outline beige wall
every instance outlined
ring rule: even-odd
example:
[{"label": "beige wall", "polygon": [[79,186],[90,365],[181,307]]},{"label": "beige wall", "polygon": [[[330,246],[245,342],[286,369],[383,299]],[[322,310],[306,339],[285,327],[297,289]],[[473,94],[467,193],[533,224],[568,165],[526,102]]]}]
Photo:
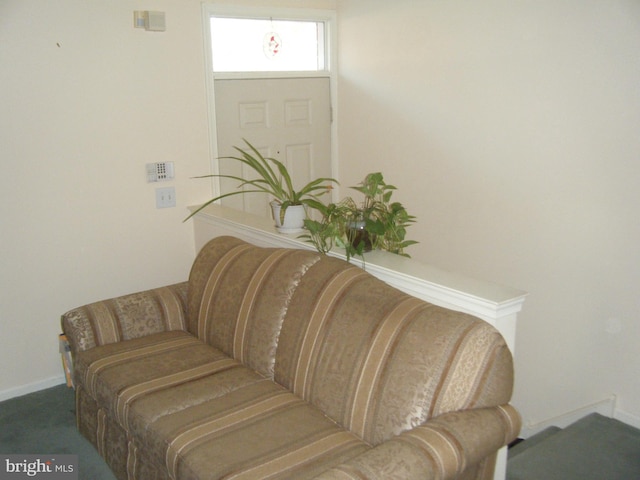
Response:
[{"label": "beige wall", "polygon": [[[209,171],[208,136],[200,2],[153,1],[155,9],[167,11],[167,32],[155,33],[133,28],[133,10],[149,8],[148,3],[123,0],[105,2],[68,0],[55,2],[4,0],[0,5],[0,66],[2,79],[0,121],[0,217],[1,221],[0,320],[2,325],[0,361],[4,366],[0,381],[0,390],[5,396],[41,386],[62,373],[56,344],[60,314],[71,308],[95,300],[186,279],[194,252],[192,223],[182,223],[188,205],[205,198],[210,186],[188,178]],[[176,180],[161,184],[146,184],[145,163],[169,160],[175,162]],[[175,186],[177,208],[155,209],[155,187]]]},{"label": "beige wall", "polygon": [[[189,179],[210,171],[201,4],[200,0],[111,0],[107,1],[63,0],[54,2],[34,0],[1,0],[0,11],[0,363],[4,366],[0,381],[0,400],[60,382],[61,369],[57,346],[60,313],[90,301],[185,280],[195,252],[191,222],[182,223],[187,207],[210,197],[210,181]],[[157,33],[133,28],[133,10],[164,10],[167,32]],[[176,181],[158,184],[146,183],[145,163],[173,160],[176,171]],[[175,186],[177,208],[155,209],[155,187]],[[335,8],[335,0],[275,0],[269,4],[284,7]],[[245,0],[232,5],[265,5],[261,0]]]},{"label": "beige wall", "polygon": [[421,242],[410,250],[414,258],[531,292],[519,321],[516,348],[517,381],[514,401],[528,424],[535,424],[617,394],[617,416],[640,424],[640,355],[637,344],[640,339],[640,220],[638,212],[640,201],[640,3],[634,0],[590,1],[579,0],[483,1],[339,0],[339,128],[340,178],[349,186],[371,171],[382,170],[387,180],[401,188],[397,196],[419,218],[410,235]]}]

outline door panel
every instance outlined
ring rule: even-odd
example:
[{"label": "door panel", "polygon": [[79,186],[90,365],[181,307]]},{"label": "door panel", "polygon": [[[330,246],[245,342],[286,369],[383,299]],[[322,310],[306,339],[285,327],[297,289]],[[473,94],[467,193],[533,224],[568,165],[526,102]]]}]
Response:
[{"label": "door panel", "polygon": [[[330,91],[328,78],[292,78],[288,79],[261,79],[215,80],[214,85],[218,151],[220,157],[235,155],[234,146],[244,147],[243,138],[250,142],[265,156],[273,157],[283,162],[289,170],[295,187],[299,188],[315,177],[331,177]],[[271,215],[267,195],[250,194],[230,197],[221,201],[225,205],[259,215]],[[251,172],[242,170],[232,161],[222,159],[218,162],[220,174],[241,175],[247,178],[256,178]],[[227,193],[236,188],[238,182],[221,179],[221,193]]]}]

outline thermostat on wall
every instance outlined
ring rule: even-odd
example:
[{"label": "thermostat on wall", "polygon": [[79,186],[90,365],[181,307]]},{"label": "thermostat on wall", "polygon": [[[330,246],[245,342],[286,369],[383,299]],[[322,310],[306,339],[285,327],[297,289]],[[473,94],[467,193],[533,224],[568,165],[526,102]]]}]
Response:
[{"label": "thermostat on wall", "polygon": [[147,179],[147,183],[172,180],[174,177],[174,166],[173,162],[160,162],[158,163],[149,163],[146,165]]}]

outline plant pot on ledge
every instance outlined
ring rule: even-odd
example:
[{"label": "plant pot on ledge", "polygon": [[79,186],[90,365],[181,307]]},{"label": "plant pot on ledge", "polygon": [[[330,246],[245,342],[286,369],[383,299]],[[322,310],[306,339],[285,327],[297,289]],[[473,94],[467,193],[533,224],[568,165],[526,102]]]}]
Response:
[{"label": "plant pot on ledge", "polygon": [[281,233],[300,233],[304,231],[304,221],[306,217],[305,205],[290,205],[285,210],[284,215],[281,214],[282,207],[278,201],[272,201],[271,205],[273,216],[275,222],[276,230]]},{"label": "plant pot on ledge", "polygon": [[234,148],[240,154],[236,156],[221,157],[221,160],[229,160],[237,162],[250,172],[254,174],[254,178],[246,178],[232,175],[216,174],[200,176],[195,178],[208,178],[213,177],[230,179],[239,182],[237,189],[217,196],[207,201],[190,214],[185,221],[210,204],[230,196],[254,193],[266,194],[275,199],[271,204],[277,231],[284,233],[299,233],[303,231],[306,212],[305,207],[318,210],[324,209],[324,205],[319,201],[319,197],[330,192],[332,188],[332,183],[338,183],[335,179],[323,177],[312,180],[298,189],[294,187],[291,176],[284,163],[276,159],[264,156],[252,145],[244,139],[248,149]]},{"label": "plant pot on ledge", "polygon": [[[349,242],[355,251],[360,251],[367,252],[371,251],[374,239],[368,230],[366,230],[366,223],[364,219],[360,219],[347,224],[347,234]],[[362,247],[360,250],[360,245],[362,242]]]},{"label": "plant pot on ledge", "polygon": [[403,249],[418,242],[406,239],[406,228],[415,221],[415,217],[409,214],[401,203],[391,201],[391,196],[396,187],[385,182],[381,172],[369,173],[360,184],[351,188],[363,194],[365,199],[361,203],[348,196],[338,203],[331,203],[318,209],[322,215],[322,220],[306,219],[305,224],[307,232],[300,237],[313,244],[319,252],[327,254],[334,245],[344,248],[348,260],[355,255],[361,256],[365,252],[378,249],[409,257]]}]

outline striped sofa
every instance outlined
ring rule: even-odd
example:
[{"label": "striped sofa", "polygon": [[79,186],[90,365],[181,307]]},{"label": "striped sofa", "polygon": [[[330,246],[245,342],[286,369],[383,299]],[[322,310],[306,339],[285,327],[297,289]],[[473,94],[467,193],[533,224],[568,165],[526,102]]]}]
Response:
[{"label": "striped sofa", "polygon": [[73,352],[78,428],[103,456],[119,479],[429,479],[434,478],[491,479],[497,450],[518,436],[520,417],[509,403],[513,381],[512,357],[498,331],[477,318],[431,305],[390,287],[359,268],[343,261],[304,250],[259,248],[232,237],[219,237],[209,242],[197,255],[187,282],[86,305],[64,314],[61,321]]}]

